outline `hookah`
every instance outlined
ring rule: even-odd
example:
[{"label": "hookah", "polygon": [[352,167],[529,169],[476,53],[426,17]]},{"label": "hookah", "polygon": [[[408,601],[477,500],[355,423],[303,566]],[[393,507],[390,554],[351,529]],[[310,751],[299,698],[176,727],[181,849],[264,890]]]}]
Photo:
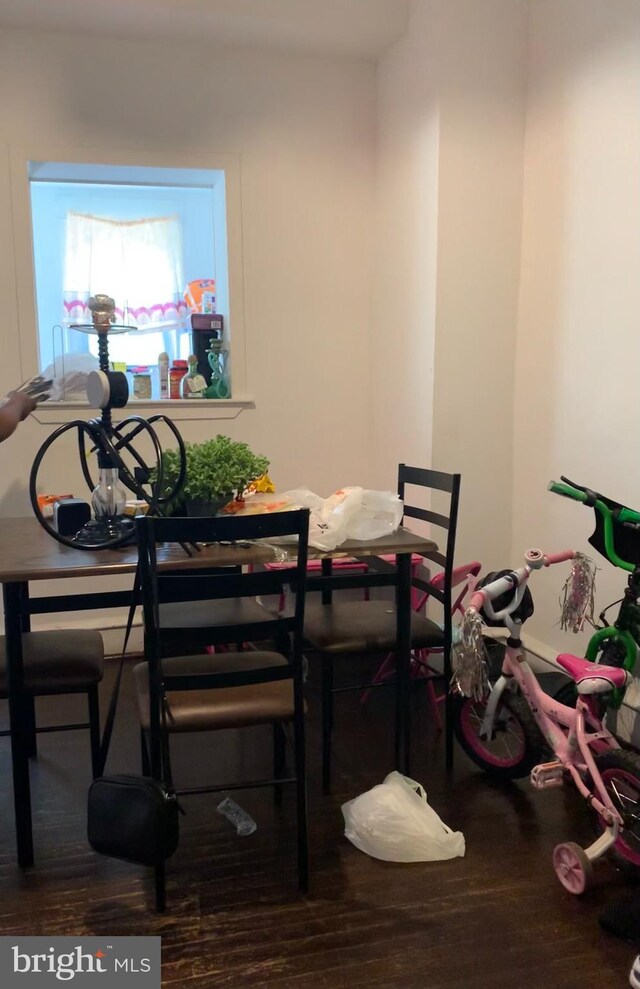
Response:
[{"label": "hookah", "polygon": [[227,366],[228,352],[224,347],[223,342],[217,335],[210,339],[210,345],[206,353],[211,372],[210,384],[204,391],[204,397],[210,399],[227,399],[231,397],[231,393],[229,385]]},{"label": "hookah", "polygon": [[[186,453],[183,439],[172,420],[160,413],[146,418],[132,414],[114,426],[112,410],[126,407],[130,393],[125,373],[110,370],[108,338],[110,334],[128,332],[134,328],[116,323],[114,300],[107,295],[99,294],[89,298],[88,306],[92,316],[91,324],[72,324],[71,329],[98,335],[99,370],[89,373],[87,381],[87,398],[92,408],[101,409],[100,416],[89,421],[76,419],[56,429],[41,446],[34,460],[29,479],[29,491],[32,507],[39,522],[50,535],[64,545],[77,549],[112,549],[135,540],[135,522],[124,514],[128,491],[147,504],[147,514],[164,515],[167,507],[180,493],[186,477]],[[60,437],[77,430],[78,449],[83,476],[90,491],[93,518],[73,536],[62,535],[43,513],[38,502],[38,474],[45,455]],[[175,483],[170,486],[164,481],[162,448],[155,426],[161,423],[169,429],[177,443],[181,458],[180,469]],[[152,442],[155,463],[148,465],[135,447],[134,439],[146,435]],[[98,475],[97,484],[89,469],[88,456],[94,452],[97,456]],[[125,450],[136,464],[132,471],[122,457]]]}]

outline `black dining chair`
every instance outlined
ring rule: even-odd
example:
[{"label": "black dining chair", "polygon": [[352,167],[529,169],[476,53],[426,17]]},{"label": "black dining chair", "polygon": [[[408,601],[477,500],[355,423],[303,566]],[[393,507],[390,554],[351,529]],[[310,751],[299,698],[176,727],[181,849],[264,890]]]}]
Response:
[{"label": "black dining chair", "polygon": [[[266,516],[217,518],[146,518],[137,520],[145,638],[145,662],[137,665],[133,672],[142,736],[143,772],[165,782],[173,778],[169,766],[162,764],[164,752],[169,752],[169,744],[163,746],[160,731],[166,731],[168,743],[172,735],[263,725],[273,727],[274,775],[266,780],[216,782],[192,788],[175,788],[179,797],[231,789],[273,786],[277,801],[285,784],[296,784],[298,883],[302,893],[308,889],[308,872],[302,635],[304,616],[309,514],[308,509]],[[283,538],[298,540],[296,571],[198,573],[191,560],[189,572],[165,571],[157,565],[156,543],[186,543],[239,542]],[[283,616],[254,604],[256,595],[279,595],[292,580],[296,585],[295,614]],[[205,653],[206,646],[247,642],[276,644],[271,648]],[[293,723],[295,773],[285,776],[286,740],[284,725]],[[165,868],[156,867],[156,904],[161,911],[165,905]],[[190,649],[198,641],[202,650],[201,654],[181,655],[187,630]],[[187,626],[194,602],[199,602],[199,624]],[[251,606],[248,612],[241,604],[242,600]]]},{"label": "black dining chair", "polygon": [[[453,763],[453,725],[448,687],[451,677],[452,613],[452,583],[461,475],[411,467],[400,463],[398,471],[398,493],[404,504],[403,527],[407,520],[416,520],[447,531],[445,552],[437,551],[421,554],[444,571],[444,580],[436,582],[416,575],[412,576],[412,585],[443,606],[443,623],[439,625],[421,613],[411,612],[411,649],[435,649],[442,652],[443,674],[433,674],[443,681],[447,690],[445,732],[446,765],[449,770]],[[326,593],[322,604],[308,604],[305,616],[305,643],[321,660],[323,791],[329,792],[331,780],[332,739],[334,724],[334,694],[346,691],[361,691],[368,688],[385,686],[394,681],[343,686],[335,686],[335,666],[356,655],[369,654],[386,654],[396,650],[396,609],[385,601],[333,601]],[[444,513],[412,504],[409,491],[417,488],[441,493],[448,503]]]},{"label": "black dining chair", "polygon": [[[104,649],[102,637],[98,631],[78,629],[24,632],[22,638],[25,695],[24,716],[28,721],[29,757],[35,757],[37,753],[36,736],[41,733],[88,729],[90,737],[92,772],[94,778],[99,774],[100,724],[98,691],[104,668]],[[88,721],[48,726],[36,726],[35,698],[70,694],[86,694],[88,709]],[[3,635],[0,639],[0,699],[8,699],[5,639]],[[0,737],[10,736],[10,730],[2,730]]]}]

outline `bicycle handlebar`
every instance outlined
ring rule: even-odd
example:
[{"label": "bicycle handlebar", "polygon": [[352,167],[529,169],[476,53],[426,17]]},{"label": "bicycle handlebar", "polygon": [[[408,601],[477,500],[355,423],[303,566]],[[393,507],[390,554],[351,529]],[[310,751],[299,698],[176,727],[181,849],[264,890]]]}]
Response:
[{"label": "bicycle handlebar", "polygon": [[548,490],[552,492],[579,502],[593,508],[601,515],[604,525],[604,539],[606,554],[611,563],[628,572],[635,571],[635,565],[624,560],[616,553],[614,542],[613,523],[615,518],[622,523],[638,525],[640,521],[640,514],[629,509],[623,508],[615,515],[611,508],[602,500],[601,496],[569,481],[566,477],[561,482],[551,481],[548,486]]},{"label": "bicycle handlebar", "polygon": [[[491,582],[482,588],[475,591],[470,599],[468,609],[484,610],[486,615],[493,620],[501,620],[516,611],[522,600],[525,588],[531,573],[535,570],[571,560],[576,556],[576,552],[572,550],[567,550],[552,554],[545,554],[537,549],[529,549],[525,555],[525,566]],[[491,602],[510,590],[516,590],[512,600],[505,608],[498,612],[494,611]]]}]

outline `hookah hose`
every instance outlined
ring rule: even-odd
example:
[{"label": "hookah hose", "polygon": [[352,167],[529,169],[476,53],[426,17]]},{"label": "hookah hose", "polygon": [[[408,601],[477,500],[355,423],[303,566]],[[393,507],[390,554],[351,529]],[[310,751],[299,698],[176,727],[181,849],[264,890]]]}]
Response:
[{"label": "hookah hose", "polygon": [[[29,496],[35,516],[44,529],[60,543],[71,548],[91,550],[115,548],[130,540],[132,532],[125,532],[110,540],[97,542],[79,542],[75,538],[60,534],[44,516],[38,503],[37,488],[38,473],[43,460],[49,450],[61,436],[74,429],[78,432],[78,448],[83,475],[90,491],[96,487],[87,463],[87,436],[91,445],[90,453],[96,451],[106,456],[119,473],[119,478],[126,488],[147,504],[152,514],[164,515],[166,507],[180,493],[186,477],[186,452],[183,438],[172,421],[160,413],[147,419],[137,416],[130,416],[115,427],[106,428],[99,420],[74,420],[59,427],[41,446],[32,465],[29,481]],[[149,436],[154,448],[157,475],[151,495],[146,491],[142,482],[129,469],[123,459],[121,451],[126,449],[144,473],[149,474],[149,468],[132,445],[132,440],[142,432]],[[164,480],[161,445],[153,424],[163,422],[171,431],[177,442],[181,457],[180,470],[175,484],[168,491],[164,491]],[[126,436],[122,435],[122,430],[133,424],[134,428]]]}]

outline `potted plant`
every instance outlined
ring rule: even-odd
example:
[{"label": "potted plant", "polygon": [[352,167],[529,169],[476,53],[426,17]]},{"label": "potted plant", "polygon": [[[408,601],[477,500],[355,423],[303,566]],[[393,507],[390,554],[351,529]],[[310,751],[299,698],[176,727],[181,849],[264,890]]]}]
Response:
[{"label": "potted plant", "polygon": [[[267,472],[269,465],[269,460],[252,452],[246,443],[234,441],[228,437],[220,434],[214,438],[201,443],[186,443],[186,480],[180,499],[180,504],[174,506],[174,514],[185,513],[190,516],[206,516],[213,515],[232,499],[240,495],[250,483]],[[164,482],[168,485],[177,480],[180,463],[178,450],[166,450],[162,457]]]}]

